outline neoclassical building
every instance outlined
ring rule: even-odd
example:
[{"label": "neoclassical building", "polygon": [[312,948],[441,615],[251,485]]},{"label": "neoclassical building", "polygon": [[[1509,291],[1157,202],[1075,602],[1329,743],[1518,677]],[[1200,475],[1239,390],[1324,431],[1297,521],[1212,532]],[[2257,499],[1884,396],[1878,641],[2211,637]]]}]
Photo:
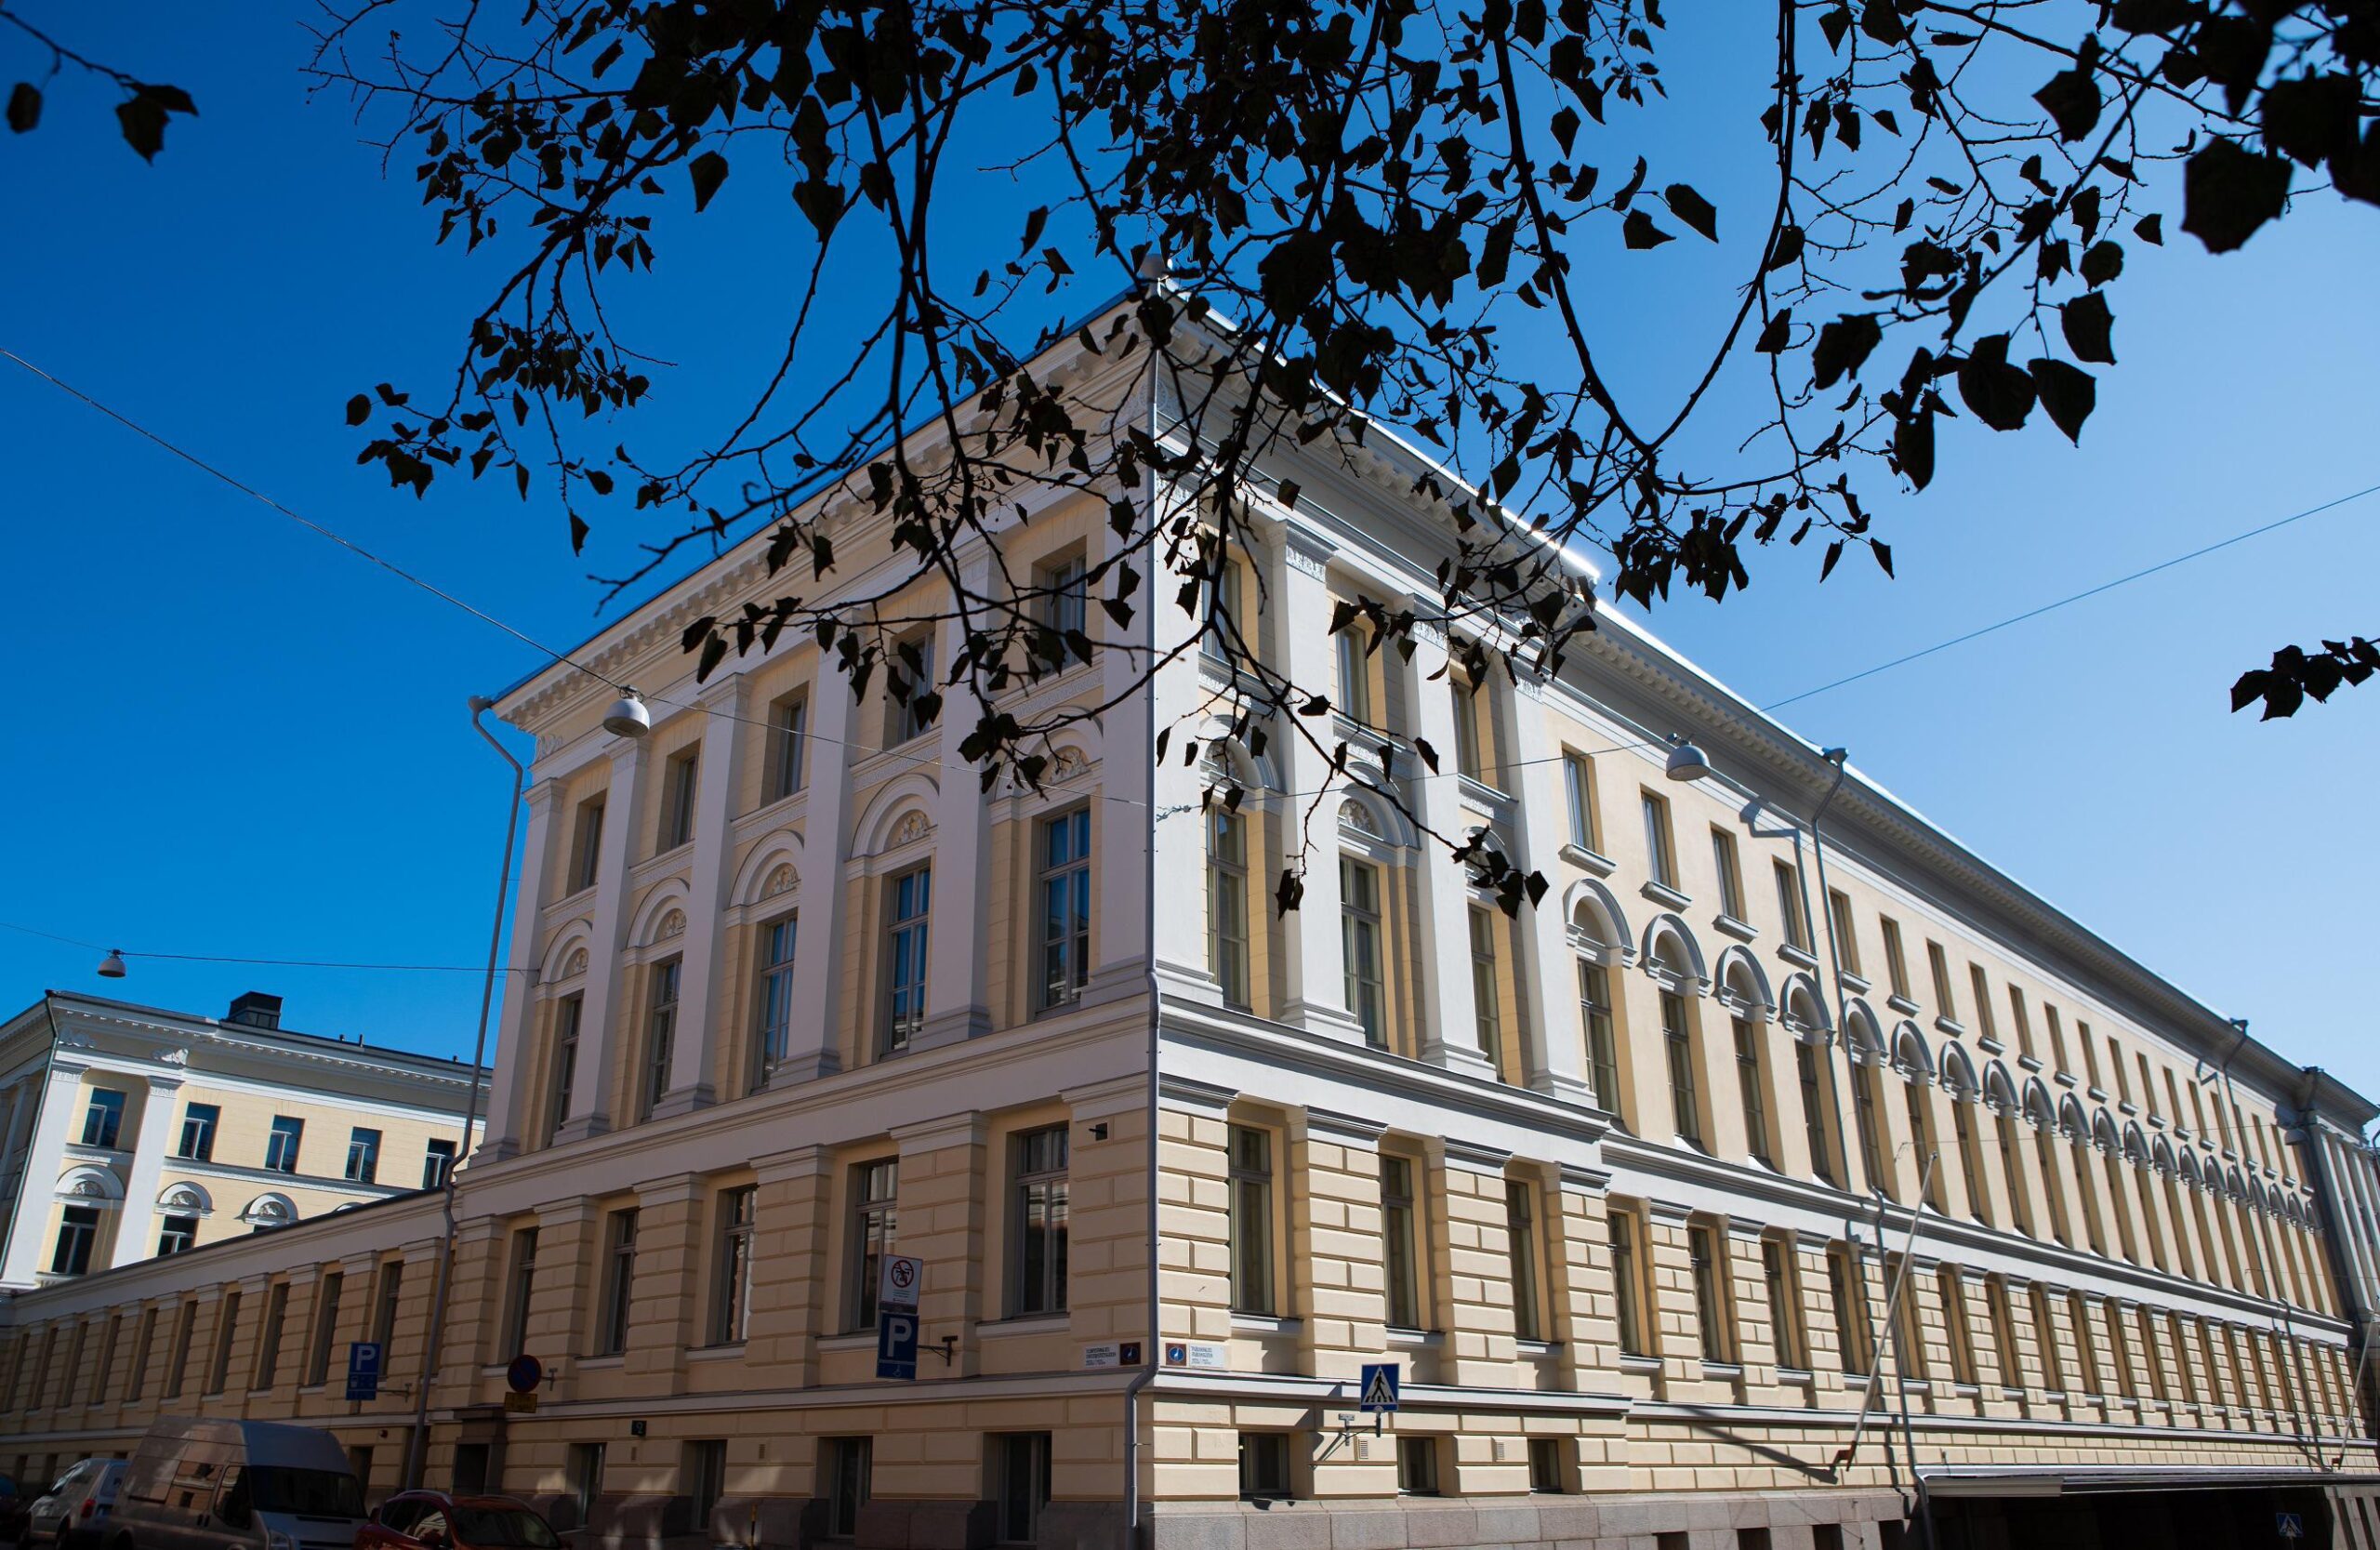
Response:
[{"label": "neoclassical building", "polygon": [[220,1018],[54,990],[0,1026],[0,1291],[22,1291],[206,1245],[433,1186],[456,1161],[469,1082],[468,1065],[282,1028],[282,998],[256,991],[239,997]]},{"label": "neoclassical building", "polygon": [[[2378,1543],[2368,1334],[2376,1292],[2373,1104],[2183,993],[1620,616],[1607,615],[1554,675],[1468,684],[1427,630],[1410,658],[1330,629],[1340,603],[1433,598],[1453,517],[1415,494],[1419,459],[1382,436],[1352,465],[1280,449],[1261,484],[1297,483],[1294,510],[1249,491],[1257,521],[1215,591],[1247,598],[1241,646],[1174,653],[1147,684],[1121,651],[1019,688],[1020,706],[1102,708],[1058,736],[1040,783],[982,785],[949,726],[923,725],[791,634],[696,684],[680,641],[689,622],[775,595],[758,537],[687,577],[498,702],[536,744],[527,852],[486,1141],[461,1173],[448,1305],[431,1308],[444,1232],[435,1197],[416,1197],[18,1295],[0,1331],[1,1468],[123,1448],[161,1411],[303,1418],[338,1432],[378,1493],[405,1478],[416,1389],[429,1382],[428,1477],[530,1495],[604,1545],[1202,1547],[1495,1545],[1692,1550],[2020,1543],[2269,1543],[2284,1513],[2326,1543]],[[1330,694],[1348,775],[1306,739],[1214,740],[1250,652]],[[1050,498],[971,559],[971,576],[1076,575],[1111,541],[1104,499]],[[828,494],[819,510],[853,596],[906,574],[868,501]],[[924,1261],[916,1377],[878,1378],[881,1265],[892,1253]],[[1553,886],[1511,916],[1423,837],[1480,831]],[[1046,365],[1082,402],[1145,413],[1159,387],[1069,342]],[[350,1404],[337,1383],[348,1342],[387,1340],[393,1392]],[[1122,640],[1157,652],[1196,633],[1162,583]],[[603,728],[618,683],[644,689],[654,724],[640,738]],[[1402,1380],[1394,1415],[1357,1414],[1362,1371],[1389,1362]],[[546,1372],[533,1398],[506,1399],[506,1363],[527,1353]],[[1276,912],[1273,879],[1302,857],[1302,907]]]}]

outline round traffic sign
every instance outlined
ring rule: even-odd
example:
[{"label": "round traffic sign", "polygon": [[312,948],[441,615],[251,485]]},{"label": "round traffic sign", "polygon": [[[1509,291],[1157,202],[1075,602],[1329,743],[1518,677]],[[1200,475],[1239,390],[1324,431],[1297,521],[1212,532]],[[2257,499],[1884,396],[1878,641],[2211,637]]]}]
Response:
[{"label": "round traffic sign", "polygon": [[515,1358],[508,1366],[506,1375],[509,1386],[516,1393],[528,1393],[536,1391],[542,1383],[544,1369],[538,1358],[524,1353]]}]

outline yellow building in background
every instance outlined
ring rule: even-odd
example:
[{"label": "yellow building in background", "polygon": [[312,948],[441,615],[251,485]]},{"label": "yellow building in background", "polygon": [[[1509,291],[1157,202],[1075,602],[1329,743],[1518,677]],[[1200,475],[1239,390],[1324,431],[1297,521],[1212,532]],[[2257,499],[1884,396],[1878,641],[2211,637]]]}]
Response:
[{"label": "yellow building in background", "polygon": [[[1553,673],[1463,682],[1461,636],[1372,652],[1341,603],[1431,612],[1457,526],[1419,458],[1382,435],[1354,457],[1276,447],[1252,503],[1220,592],[1245,600],[1239,649],[1205,644],[1159,577],[1123,626],[1067,587],[1109,551],[1110,496],[1169,510],[1165,488],[1037,497],[961,557],[966,587],[1027,576],[1117,649],[1014,689],[1023,711],[1075,709],[1038,784],[985,783],[958,752],[968,717],[924,726],[793,631],[697,684],[681,643],[689,623],[776,595],[759,536],[692,574],[498,702],[535,744],[526,852],[485,1141],[459,1173],[451,1241],[437,1196],[413,1196],[22,1292],[0,1310],[0,1466],[27,1478],[183,1411],[305,1420],[336,1431],[377,1496],[409,1477],[526,1495],[599,1545],[1398,1550],[1440,1544],[1629,1550],[2271,1543],[2285,1519],[2325,1545],[2378,1544],[2369,1341],[2379,1263],[2370,1103],[2192,1000],[1624,618],[1609,614]],[[1052,350],[1043,380],[1102,414],[1169,426],[1165,389],[1085,333]],[[910,572],[869,500],[829,491],[812,511],[838,558],[826,585],[869,597]],[[1252,655],[1330,693],[1330,712],[1251,748],[1224,736]],[[1484,832],[1551,889],[1509,916],[1428,837]],[[915,1376],[879,1376],[886,1262],[922,1261]],[[387,1351],[380,1392],[350,1401],[340,1380],[357,1342]],[[654,725],[626,738],[602,724],[622,682],[645,689]],[[941,576],[879,604],[885,616],[934,617]],[[1399,1380],[1394,1414],[1361,1414],[1370,1368]],[[906,643],[945,663],[959,642],[946,620]],[[1276,912],[1274,880],[1302,863],[1302,907]]]}]

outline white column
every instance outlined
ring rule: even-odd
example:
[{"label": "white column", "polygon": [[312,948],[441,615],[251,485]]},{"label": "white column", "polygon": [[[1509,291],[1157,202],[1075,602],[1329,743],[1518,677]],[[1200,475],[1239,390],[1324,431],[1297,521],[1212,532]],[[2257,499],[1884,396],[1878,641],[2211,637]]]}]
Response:
[{"label": "white column", "polygon": [[[1337,795],[1316,799],[1331,776],[1331,762],[1304,739],[1311,734],[1328,745],[1336,736],[1330,720],[1291,716],[1277,719],[1273,737],[1286,794],[1280,810],[1285,865],[1296,866],[1302,842],[1304,889],[1299,908],[1279,918],[1287,937],[1288,983],[1283,1000],[1283,1019],[1350,1042],[1363,1042],[1363,1029],[1345,1005],[1342,887],[1339,868]],[[1328,543],[1291,522],[1276,547],[1269,590],[1276,603],[1285,669],[1291,682],[1315,693],[1335,693],[1334,643],[1328,630],[1332,606],[1327,581]],[[1303,828],[1309,808],[1314,811],[1311,834]]]},{"label": "white column", "polygon": [[529,1041],[535,1030],[535,987],[543,941],[539,926],[552,858],[549,852],[560,784],[549,777],[534,782],[526,793],[529,822],[509,937],[509,967],[503,983],[503,1000],[483,1133],[492,1161],[512,1157],[521,1150],[522,1090],[520,1080],[529,1066]]},{"label": "white column", "polygon": [[43,1241],[69,1135],[77,1119],[81,1082],[88,1068],[81,1062],[64,1058],[55,1049],[39,1092],[39,1110],[18,1193],[17,1206],[4,1261],[0,1263],[0,1285],[20,1288],[34,1286],[50,1246]]},{"label": "white column", "polygon": [[[986,921],[990,919],[990,797],[983,790],[978,768],[959,758],[957,749],[976,709],[963,688],[945,693],[943,712],[930,736],[942,751],[935,774],[939,788],[933,844],[927,1006],[923,1025],[911,1042],[914,1049],[927,1049],[963,1041],[991,1031]],[[940,625],[933,663],[937,676],[946,676],[962,651],[967,629],[955,606]],[[988,589],[991,573],[989,546],[985,543],[959,559],[963,585],[977,596]]]},{"label": "white column", "polygon": [[801,1081],[836,1073],[842,1066],[837,1042],[845,897],[844,865],[848,853],[850,739],[855,696],[831,656],[822,652],[808,702],[813,734],[808,739],[803,859],[799,883],[794,983],[794,1020],[788,1034],[787,1053],[771,1081]]},{"label": "white column", "polygon": [[121,1207],[111,1265],[122,1265],[151,1257],[155,1245],[149,1230],[154,1218],[162,1170],[169,1137],[176,1133],[176,1101],[183,1080],[179,1075],[152,1074],[146,1078],[147,1089],[132,1150],[132,1160]]},{"label": "white column", "polygon": [[584,1139],[614,1128],[608,1106],[615,1078],[615,1064],[625,935],[630,922],[627,904],[628,880],[637,839],[638,795],[644,763],[641,743],[624,740],[614,751],[600,845],[592,949],[580,1026],[579,1051],[570,1108],[555,1137],[557,1144]]},{"label": "white column", "polygon": [[668,1089],[654,1106],[656,1119],[685,1112],[717,1102],[712,1082],[721,1031],[724,949],[723,916],[733,881],[730,832],[734,792],[739,772],[747,725],[747,679],[738,673],[703,691],[697,698],[707,718],[701,748],[693,865],[676,1034]]},{"label": "white column", "polygon": [[[1558,893],[1550,889],[1536,906],[1524,905],[1517,933],[1528,1030],[1525,1053],[1527,1084],[1537,1093],[1585,1106],[1594,1102],[1584,1070],[1584,1038],[1575,1000],[1575,974]],[[1518,776],[1512,840],[1518,854],[1512,858],[1525,872],[1534,869],[1552,879],[1560,875],[1556,857],[1568,830],[1560,749],[1549,733],[1541,686],[1524,677],[1510,700]]]},{"label": "white column", "polygon": [[[1449,861],[1440,841],[1424,837],[1416,870],[1421,894],[1422,941],[1419,946],[1428,1027],[1422,1031],[1421,1058],[1451,1069],[1492,1080],[1496,1073],[1490,1057],[1478,1049],[1469,938],[1470,894],[1466,869]],[[1407,762],[1411,807],[1422,826],[1448,843],[1461,843],[1466,825],[1457,786],[1453,686],[1442,671],[1448,660],[1446,637],[1434,627],[1417,626],[1414,633],[1420,643],[1404,679],[1416,733],[1438,755],[1442,773],[1434,775],[1417,758]]]}]

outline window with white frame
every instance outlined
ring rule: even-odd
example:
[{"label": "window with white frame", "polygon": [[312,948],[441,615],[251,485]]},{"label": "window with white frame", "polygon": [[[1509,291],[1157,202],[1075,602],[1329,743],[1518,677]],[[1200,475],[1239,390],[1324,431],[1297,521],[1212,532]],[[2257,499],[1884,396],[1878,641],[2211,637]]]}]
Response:
[{"label": "window with white frame", "polygon": [[656,849],[664,853],[690,842],[694,837],[695,818],[698,805],[700,749],[698,743],[670,755],[665,763],[662,794],[661,828]]},{"label": "window with white frame", "polygon": [[708,1339],[713,1345],[740,1343],[747,1338],[749,1315],[757,1198],[757,1186],[746,1186],[723,1191],[719,1198],[717,1245],[715,1254]]},{"label": "window with white frame", "polygon": [[369,1184],[377,1181],[377,1173],[383,1133],[376,1128],[352,1127],[344,1176],[350,1181]]},{"label": "window with white frame", "polygon": [[1785,947],[1803,952],[1809,952],[1811,945],[1809,922],[1804,905],[1798,868],[1789,861],[1778,860],[1772,864]]},{"label": "window with white frame", "polygon": [[1378,867],[1343,854],[1339,861],[1342,886],[1343,987],[1348,1010],[1362,1027],[1367,1042],[1376,1047],[1386,1046],[1386,999],[1382,973],[1381,882]]},{"label": "window with white frame", "polygon": [[892,880],[888,887],[889,906],[886,922],[886,993],[884,1022],[879,1053],[889,1054],[906,1051],[924,1022],[929,973],[928,956],[932,886],[932,867],[918,867]]},{"label": "window with white frame", "polygon": [[574,894],[594,887],[598,880],[607,801],[605,794],[598,793],[580,801],[575,810],[573,839],[568,868],[569,891]]},{"label": "window with white frame", "polygon": [[1227,1005],[1242,1008],[1250,1006],[1250,976],[1247,828],[1245,817],[1218,805],[1207,815],[1207,856],[1209,967]]},{"label": "window with white frame", "polygon": [[1831,1245],[1826,1253],[1830,1300],[1839,1337],[1842,1371],[1850,1374],[1865,1374],[1874,1371],[1872,1328],[1863,1275],[1845,1246]]},{"label": "window with white frame", "polygon": [[555,1134],[568,1117],[573,1096],[584,996],[575,992],[557,1002],[553,1015],[552,1051],[544,1135],[545,1142],[550,1146]]},{"label": "window with white frame", "polygon": [[1013,1140],[1014,1179],[1010,1224],[1012,1313],[1022,1318],[1061,1312],[1067,1308],[1069,1212],[1069,1127],[1061,1123],[1024,1133]]},{"label": "window with white frame", "polygon": [[1353,722],[1368,725],[1373,723],[1374,712],[1370,673],[1369,631],[1358,623],[1351,623],[1334,637],[1337,671],[1338,709]]},{"label": "window with white frame", "polygon": [[607,1213],[595,1355],[605,1356],[620,1354],[627,1349],[632,1308],[639,1215],[637,1208],[628,1207]]},{"label": "window with white frame", "polygon": [[655,963],[650,973],[643,1073],[638,1088],[636,1116],[639,1120],[650,1119],[662,1096],[669,1090],[683,960],[674,956]]},{"label": "window with white frame", "polygon": [[774,1072],[789,1053],[795,1008],[794,981],[798,930],[797,915],[788,914],[762,923],[759,929],[760,951],[758,1021],[749,1086],[755,1093],[766,1087]]},{"label": "window with white frame", "polygon": [[1544,1323],[1538,1215],[1538,1189],[1525,1178],[1505,1180],[1508,1272],[1511,1283],[1515,1338],[1539,1342],[1548,1338]]},{"label": "window with white frame", "polygon": [[1714,867],[1719,887],[1720,913],[1736,921],[1743,921],[1745,912],[1738,844],[1733,832],[1714,825],[1710,830]]},{"label": "window with white frame", "polygon": [[1843,891],[1830,889],[1828,898],[1831,929],[1836,958],[1843,973],[1856,977],[1862,974],[1854,914],[1850,899]]},{"label": "window with white frame", "polygon": [[1737,1358],[1732,1306],[1727,1290],[1724,1233],[1708,1222],[1691,1221],[1687,1229],[1688,1265],[1697,1314],[1700,1354],[1705,1361],[1729,1363]]},{"label": "window with white frame", "polygon": [[522,1353],[526,1348],[534,1301],[539,1231],[535,1225],[517,1229],[511,1236],[511,1251],[497,1358],[507,1360]]},{"label": "window with white frame", "polygon": [[48,1273],[55,1275],[79,1276],[88,1272],[99,1225],[99,1214],[97,1208],[69,1205],[61,1209],[60,1226]]},{"label": "window with white frame", "polygon": [[873,1329],[877,1319],[883,1258],[892,1251],[897,1226],[897,1159],[881,1159],[860,1163],[852,1169],[846,1305],[850,1310],[845,1328],[855,1331]]},{"label": "window with white frame", "polygon": [[1383,1154],[1380,1160],[1382,1221],[1382,1245],[1387,1325],[1394,1329],[1415,1330],[1425,1328],[1421,1291],[1419,1198],[1416,1194],[1414,1166],[1408,1159]]},{"label": "window with white frame", "polygon": [[265,1156],[265,1167],[270,1171],[286,1173],[297,1173],[304,1127],[303,1118],[281,1116],[271,1121]]},{"label": "window with white frame", "polygon": [[1730,1018],[1740,1099],[1745,1120],[1750,1156],[1765,1163],[1773,1163],[1770,1148],[1760,1028],[1752,1018],[1739,1013]]},{"label": "window with white frame", "polygon": [[1229,1214],[1233,1311],[1270,1316],[1278,1312],[1274,1266],[1274,1180],[1271,1133],[1258,1127],[1235,1125],[1229,1129]]},{"label": "window with white frame", "polygon": [[159,1258],[186,1251],[196,1246],[199,1220],[195,1214],[176,1213],[163,1216],[156,1253]]},{"label": "window with white frame", "polygon": [[1499,998],[1499,965],[1496,924],[1488,910],[1474,904],[1468,910],[1468,931],[1477,1050],[1493,1065],[1501,1065],[1501,1021]]},{"label": "window with white frame", "polygon": [[1621,1354],[1641,1357],[1653,1355],[1648,1341],[1649,1326],[1646,1319],[1638,1218],[1633,1211],[1614,1207],[1607,1212],[1607,1244],[1611,1258],[1616,1321],[1616,1334]]},{"label": "window with white frame", "polygon": [[186,1105],[176,1155],[180,1158],[201,1160],[211,1160],[220,1117],[220,1106],[192,1102]]},{"label": "window with white frame", "polygon": [[896,746],[915,739],[931,731],[939,709],[939,697],[934,686],[936,674],[935,642],[930,630],[900,643],[895,648],[890,665],[898,671],[902,691],[893,696],[888,742]]},{"label": "window with white frame", "polygon": [[1569,843],[1590,853],[1598,853],[1601,847],[1593,764],[1588,755],[1566,749],[1563,755],[1563,771],[1568,818]]},{"label": "window with white frame", "polygon": [[1048,628],[1062,637],[1085,633],[1088,604],[1088,564],[1078,550],[1053,561],[1041,568],[1038,582],[1045,591],[1043,619]]},{"label": "window with white frame", "polygon": [[1763,1277],[1775,1342],[1777,1364],[1781,1368],[1805,1371],[1810,1367],[1805,1322],[1803,1316],[1798,1268],[1790,1241],[1766,1236],[1761,1241]]},{"label": "window with white frame", "polygon": [[1640,797],[1650,881],[1673,891],[1678,884],[1667,800],[1647,788],[1641,788]]},{"label": "window with white frame", "polygon": [[1486,706],[1484,686],[1474,684],[1466,674],[1457,670],[1448,674],[1448,690],[1451,695],[1458,772],[1462,775],[1484,782],[1488,777],[1485,741],[1482,735],[1482,715]]},{"label": "window with white frame", "polygon": [[1673,1125],[1678,1138],[1698,1148],[1704,1146],[1691,1034],[1686,1000],[1675,991],[1664,988],[1659,993],[1665,1055],[1670,1079]]},{"label": "window with white frame", "polygon": [[1051,817],[1042,823],[1038,918],[1038,1007],[1043,1011],[1069,1005],[1078,1000],[1090,975],[1091,940],[1091,811],[1086,807]]},{"label": "window with white frame", "polygon": [[90,1090],[80,1143],[86,1146],[112,1150],[117,1148],[126,1106],[126,1093],[120,1091],[102,1088]]},{"label": "window with white frame", "polygon": [[1577,964],[1581,1021],[1595,1101],[1614,1115],[1623,1112],[1608,972],[1602,964],[1581,958]]},{"label": "window with white frame", "polygon": [[425,1189],[443,1188],[454,1169],[458,1146],[455,1141],[432,1138],[426,1145],[421,1187]]},{"label": "window with white frame", "polygon": [[800,791],[805,782],[808,700],[806,690],[780,696],[770,705],[768,716],[768,742],[765,759],[765,800],[769,801],[780,801]]}]

